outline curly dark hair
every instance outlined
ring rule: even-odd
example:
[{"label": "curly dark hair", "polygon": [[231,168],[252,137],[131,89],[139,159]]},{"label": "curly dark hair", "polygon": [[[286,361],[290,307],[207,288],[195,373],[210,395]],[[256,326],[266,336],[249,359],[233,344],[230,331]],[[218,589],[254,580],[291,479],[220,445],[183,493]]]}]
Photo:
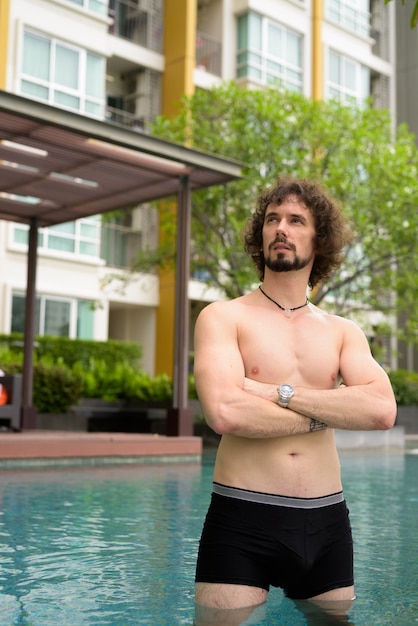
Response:
[{"label": "curly dark hair", "polygon": [[309,286],[312,288],[320,282],[326,280],[341,264],[344,258],[343,251],[344,247],[352,240],[353,234],[349,225],[335,201],[331,199],[320,185],[312,181],[285,177],[279,177],[276,184],[268,188],[258,197],[255,211],[248,221],[244,236],[244,248],[252,259],[260,280],[264,280],[265,261],[262,246],[262,230],[267,207],[271,204],[279,205],[290,195],[297,196],[312,212],[316,232],[314,242],[315,258],[309,279]]}]

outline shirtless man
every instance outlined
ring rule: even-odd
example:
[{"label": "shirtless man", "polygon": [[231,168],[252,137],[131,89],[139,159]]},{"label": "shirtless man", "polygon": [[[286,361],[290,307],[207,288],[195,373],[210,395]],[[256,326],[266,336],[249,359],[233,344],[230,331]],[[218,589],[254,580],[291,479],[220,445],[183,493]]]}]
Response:
[{"label": "shirtless man", "polygon": [[389,378],[372,356],[365,336],[355,323],[326,313],[307,301],[306,290],[327,279],[342,260],[342,251],[351,234],[337,206],[318,185],[305,180],[279,179],[276,185],[261,194],[246,233],[245,246],[258,271],[261,287],[232,301],[212,303],[201,311],[195,329],[195,381],[205,417],[212,430],[221,435],[214,471],[214,489],[201,540],[197,565],[195,599],[201,615],[215,615],[221,609],[242,609],[265,603],[270,585],[281,587],[290,599],[316,602],[337,601],[348,607],[354,596],[352,539],[347,507],[343,498],[339,461],[334,439],[334,428],[353,430],[384,430],[393,427],[397,409]]}]

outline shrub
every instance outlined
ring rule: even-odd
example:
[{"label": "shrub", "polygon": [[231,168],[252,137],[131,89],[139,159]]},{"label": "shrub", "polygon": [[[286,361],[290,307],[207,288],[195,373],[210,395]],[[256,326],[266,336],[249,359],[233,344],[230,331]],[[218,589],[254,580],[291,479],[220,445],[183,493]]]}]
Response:
[{"label": "shrub", "polygon": [[172,398],[173,394],[172,381],[166,374],[160,374],[152,378],[137,367],[133,367],[129,362],[123,361],[109,365],[102,360],[90,359],[87,369],[80,363],[75,363],[71,371],[80,376],[82,381],[81,396],[88,398],[101,398],[106,401],[113,401],[118,400],[159,402],[168,403]]},{"label": "shrub", "polygon": [[[75,362],[81,362],[86,368],[91,358],[111,363],[125,361],[138,368],[142,355],[142,346],[134,342],[119,341],[115,340],[100,341],[76,339],[70,339],[66,337],[44,336],[37,336],[35,342],[34,361],[43,361],[47,358],[55,362],[61,361],[71,368]],[[21,359],[23,352],[23,336],[20,332],[7,335],[0,335],[0,350],[5,349]]]},{"label": "shrub", "polygon": [[23,354],[18,354],[10,350],[5,346],[0,344],[0,369],[6,373],[10,375],[21,372],[23,364]]},{"label": "shrub", "polygon": [[399,370],[395,370],[389,371],[389,377],[395,394],[396,400],[399,406],[418,405],[418,373],[416,372],[401,369]]},{"label": "shrub", "polygon": [[[152,402],[169,404],[173,397],[173,381],[166,373],[151,377],[138,366],[142,348],[136,344],[115,341],[101,342],[74,340],[58,337],[40,337],[35,349],[34,361],[33,402],[38,412],[61,413],[65,412],[81,398],[99,398],[109,402],[118,400]],[[23,365],[23,344],[21,335],[0,335],[0,367],[8,374],[21,373]],[[189,376],[189,397],[196,397],[193,376]]]},{"label": "shrub", "polygon": [[195,384],[195,379],[193,374],[189,374],[188,379],[188,390],[189,398],[192,399],[198,399],[198,396]]},{"label": "shrub", "polygon": [[67,412],[69,408],[77,402],[80,396],[81,384],[81,379],[63,364],[58,364],[36,363],[34,367],[33,392],[33,403],[39,413],[63,413]]}]

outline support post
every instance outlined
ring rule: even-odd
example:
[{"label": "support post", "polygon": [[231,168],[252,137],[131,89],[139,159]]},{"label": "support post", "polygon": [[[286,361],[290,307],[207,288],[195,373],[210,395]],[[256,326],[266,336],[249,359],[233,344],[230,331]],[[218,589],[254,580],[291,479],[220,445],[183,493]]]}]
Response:
[{"label": "support post", "polygon": [[176,277],[175,328],[173,383],[173,407],[168,410],[167,421],[167,436],[193,436],[193,412],[188,406],[188,380],[189,358],[189,334],[190,312],[188,292],[188,287],[190,271],[191,204],[191,196],[190,181],[188,176],[182,176],[179,182],[177,232]]},{"label": "support post", "polygon": [[38,227],[37,218],[31,218],[29,236],[27,274],[27,280],[25,308],[24,349],[22,398],[21,417],[21,429],[33,429],[36,425],[36,411],[32,404],[33,388],[33,350],[35,335],[36,299],[36,286],[37,252]]}]

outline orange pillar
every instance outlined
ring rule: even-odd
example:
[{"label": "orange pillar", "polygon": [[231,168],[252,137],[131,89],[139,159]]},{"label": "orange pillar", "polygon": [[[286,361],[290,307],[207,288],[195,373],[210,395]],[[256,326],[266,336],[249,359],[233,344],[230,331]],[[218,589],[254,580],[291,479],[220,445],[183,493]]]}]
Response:
[{"label": "orange pillar", "polygon": [[323,100],[324,73],[324,61],[322,35],[322,26],[324,17],[323,0],[313,0],[312,7],[312,100]]},{"label": "orange pillar", "polygon": [[6,77],[8,53],[9,27],[9,12],[10,0],[0,0],[0,89],[6,90]]},{"label": "orange pillar", "polygon": [[[162,82],[162,113],[168,117],[175,116],[179,109],[179,103],[183,95],[192,95],[194,91],[193,73],[195,66],[195,48],[197,17],[197,0],[166,0],[164,7],[164,42],[165,70]],[[174,344],[175,296],[175,270],[165,270],[159,272],[160,288],[160,301],[157,313],[156,361],[156,373],[166,373],[173,377]],[[164,219],[170,219],[177,222],[177,205],[174,201],[171,208],[163,211]]]}]

